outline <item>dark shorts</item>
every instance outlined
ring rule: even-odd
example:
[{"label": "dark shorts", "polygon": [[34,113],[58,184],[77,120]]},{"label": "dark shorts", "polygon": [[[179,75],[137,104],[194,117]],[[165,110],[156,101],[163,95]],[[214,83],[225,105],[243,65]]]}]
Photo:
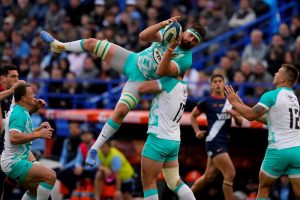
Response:
[{"label": "dark shorts", "polygon": [[213,141],[211,142],[206,142],[205,146],[207,154],[210,158],[212,158],[219,154],[223,153],[227,153],[228,151],[228,143],[224,142]]},{"label": "dark shorts", "polygon": [[121,189],[122,193],[129,193],[131,194],[134,190],[135,188],[134,179],[130,179],[130,180],[123,182],[122,181]]},{"label": "dark shorts", "polygon": [[0,155],[1,155],[4,149],[4,133],[0,133]]}]

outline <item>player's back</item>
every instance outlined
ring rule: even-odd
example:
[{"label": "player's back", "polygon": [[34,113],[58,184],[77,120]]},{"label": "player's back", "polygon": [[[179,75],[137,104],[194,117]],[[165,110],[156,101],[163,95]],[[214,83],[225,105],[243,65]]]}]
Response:
[{"label": "player's back", "polygon": [[179,123],[181,118],[184,111],[185,106],[187,98],[187,84],[174,78],[166,77],[159,80],[163,90],[153,98],[150,111],[148,133],[156,135],[159,138],[180,141],[180,125]]},{"label": "player's back", "polygon": [[269,110],[267,115],[267,119],[269,135],[268,139],[269,143],[269,148],[273,148],[280,149],[292,147],[296,146],[300,146],[300,140],[299,117],[299,103],[297,98],[292,89],[284,87],[281,87],[264,94],[262,98],[269,99],[265,104],[260,102],[261,105],[269,107]]}]

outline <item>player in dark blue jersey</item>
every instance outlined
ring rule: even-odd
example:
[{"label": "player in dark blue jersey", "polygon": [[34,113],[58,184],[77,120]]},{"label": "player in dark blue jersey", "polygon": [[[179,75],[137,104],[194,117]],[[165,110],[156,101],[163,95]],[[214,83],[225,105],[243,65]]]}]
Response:
[{"label": "player in dark blue jersey", "polygon": [[226,200],[233,200],[233,180],[235,176],[235,168],[228,154],[229,132],[231,124],[231,118],[233,117],[237,125],[241,127],[242,121],[242,117],[238,113],[233,110],[231,105],[225,97],[224,89],[225,85],[224,76],[217,74],[211,77],[211,96],[199,102],[197,106],[193,110],[190,117],[192,126],[195,132],[197,138],[201,139],[204,135],[205,131],[200,130],[196,118],[202,113],[206,113],[208,124],[208,134],[206,138],[206,149],[208,156],[206,169],[204,175],[197,180],[192,187],[192,191],[196,192],[202,189],[209,183],[213,181],[218,173],[221,172],[224,178],[223,183],[223,192]]}]

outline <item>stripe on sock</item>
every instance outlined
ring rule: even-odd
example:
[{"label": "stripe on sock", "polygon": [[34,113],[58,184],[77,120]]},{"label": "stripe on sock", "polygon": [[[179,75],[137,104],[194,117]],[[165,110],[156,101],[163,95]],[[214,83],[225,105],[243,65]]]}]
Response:
[{"label": "stripe on sock", "polygon": [[98,50],[99,48],[102,42],[102,41],[99,40],[96,47],[95,54],[96,56],[98,52]]},{"label": "stripe on sock", "polygon": [[145,198],[150,196],[158,194],[158,190],[156,189],[151,189],[144,191],[144,196]]},{"label": "stripe on sock", "polygon": [[178,193],[179,189],[186,183],[182,182],[175,188],[174,192],[177,193]]},{"label": "stripe on sock", "polygon": [[109,118],[107,122],[109,126],[116,130],[118,130],[120,128],[120,124],[119,124],[115,122],[110,118]]},{"label": "stripe on sock", "polygon": [[54,186],[46,183],[44,182],[40,182],[40,184],[39,185],[44,188],[48,190],[52,190]]},{"label": "stripe on sock", "polygon": [[81,39],[80,42],[80,46],[83,51],[87,51],[84,49],[83,42],[84,44],[84,39]]}]

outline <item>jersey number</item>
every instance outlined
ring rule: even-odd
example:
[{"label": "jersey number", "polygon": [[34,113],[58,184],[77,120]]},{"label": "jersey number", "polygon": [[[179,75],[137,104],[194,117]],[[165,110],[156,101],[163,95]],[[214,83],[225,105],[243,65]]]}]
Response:
[{"label": "jersey number", "polygon": [[289,108],[290,116],[290,128],[293,129],[300,129],[299,126],[299,111],[300,110],[296,109]]},{"label": "jersey number", "polygon": [[173,120],[175,123],[175,120],[177,124],[179,122],[181,118],[185,107],[185,103],[182,103],[181,101],[180,106]]}]

